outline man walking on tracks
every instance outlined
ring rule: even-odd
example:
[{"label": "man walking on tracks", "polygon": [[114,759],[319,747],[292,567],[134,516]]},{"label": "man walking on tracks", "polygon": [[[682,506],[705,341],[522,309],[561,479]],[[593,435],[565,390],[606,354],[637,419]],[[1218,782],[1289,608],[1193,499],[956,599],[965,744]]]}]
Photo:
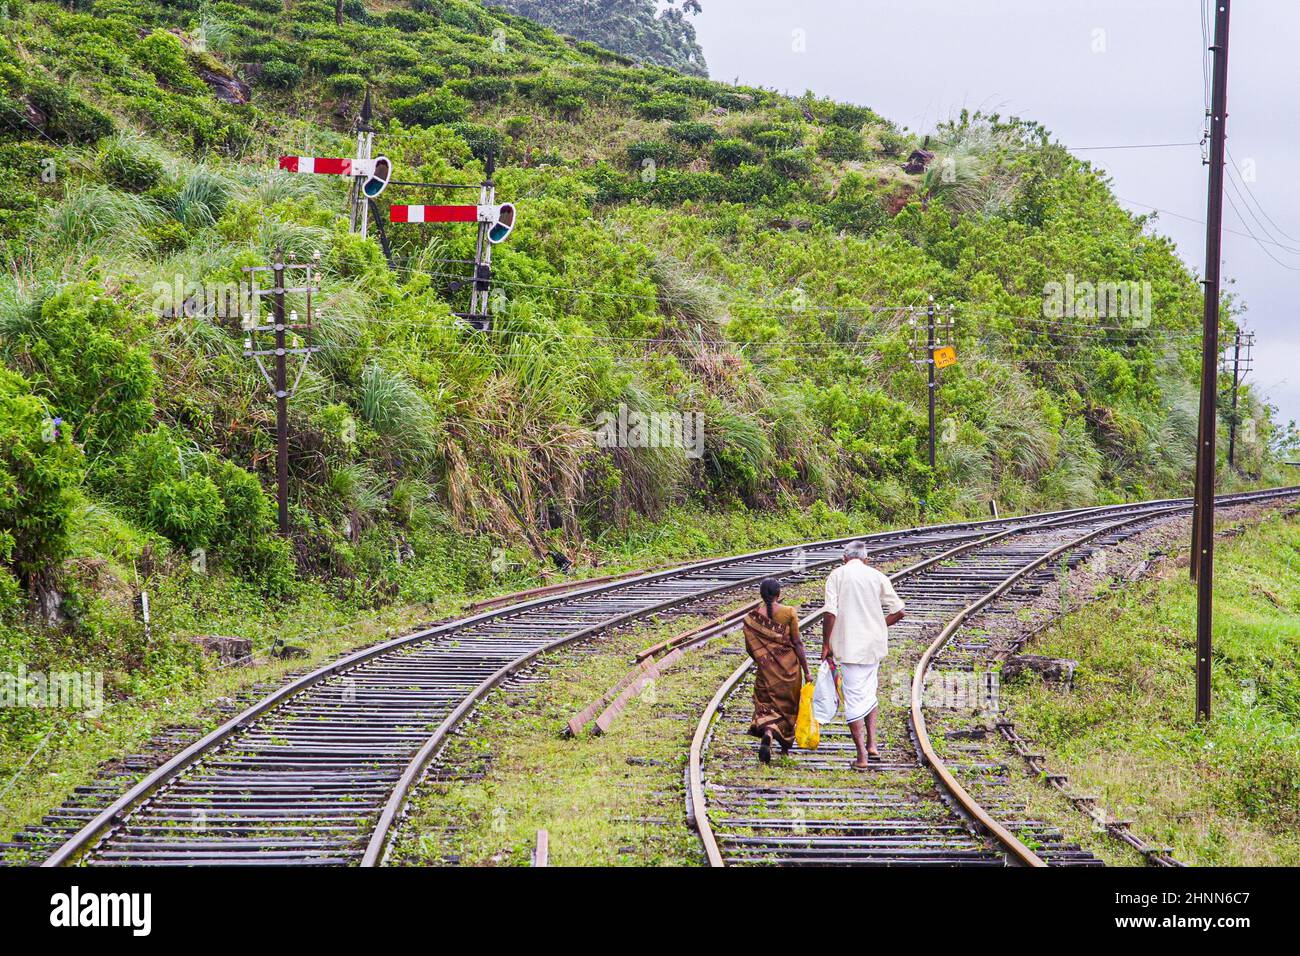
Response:
[{"label": "man walking on tracks", "polygon": [[843,708],[858,753],[852,768],[864,771],[869,769],[869,761],[880,759],[877,743],[878,666],[887,654],[887,629],[904,617],[904,605],[886,575],[866,563],[867,551],[865,543],[859,540],[846,545],[843,564],[826,577],[825,590],[822,659],[839,667],[842,675]]}]

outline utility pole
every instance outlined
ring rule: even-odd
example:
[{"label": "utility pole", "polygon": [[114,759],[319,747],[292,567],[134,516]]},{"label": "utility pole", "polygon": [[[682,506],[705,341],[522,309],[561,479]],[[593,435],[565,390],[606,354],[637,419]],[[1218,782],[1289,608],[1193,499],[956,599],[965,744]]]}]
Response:
[{"label": "utility pole", "polygon": [[[253,358],[276,401],[276,463],[278,527],[281,534],[287,536],[290,531],[288,501],[288,400],[297,387],[310,355],[319,349],[311,342],[314,323],[312,298],[319,280],[319,252],[307,263],[285,262],[282,249],[276,248],[270,266],[246,267],[244,271],[250,274],[251,312],[244,314],[243,328],[246,333],[243,356]],[[272,315],[270,325],[258,324],[257,315],[260,310],[261,296],[271,295]],[[288,310],[288,295],[302,295],[305,321],[301,322],[298,310]],[[301,362],[292,386],[288,380],[288,360],[290,355],[301,356]],[[257,279],[258,273],[271,271],[273,284],[270,288],[260,288]],[[273,337],[273,347],[269,349],[258,348],[258,335],[270,333]],[[302,285],[288,285],[290,273],[302,276]],[[273,369],[269,372],[262,357],[274,357]]]},{"label": "utility pole", "polygon": [[933,474],[936,462],[936,446],[935,423],[936,397],[936,372],[934,356],[935,346],[935,312],[934,297],[930,294],[927,313],[928,392],[929,446],[928,460],[930,469]]},{"label": "utility pole", "polygon": [[[1231,367],[1233,379],[1228,458],[1229,467],[1235,466],[1235,449],[1238,418],[1239,391],[1241,383],[1252,367],[1252,352],[1254,341],[1254,332],[1242,332],[1239,328],[1235,333],[1233,347],[1233,356]],[[1226,355],[1222,371],[1227,372]],[[1243,358],[1243,346],[1246,351]]]},{"label": "utility pole", "polygon": [[273,316],[275,347],[275,380],[277,452],[276,471],[277,479],[278,523],[281,535],[289,535],[288,494],[288,437],[286,327],[286,320],[283,253],[277,248],[273,262]]},{"label": "utility pole", "polygon": [[1199,720],[1208,720],[1211,713],[1211,678],[1213,599],[1213,567],[1216,455],[1218,347],[1222,210],[1226,138],[1227,78],[1230,0],[1216,0],[1210,128],[1211,139],[1208,189],[1203,331],[1198,453],[1197,460],[1193,563],[1196,567],[1197,615],[1196,715]]},{"label": "utility pole", "polygon": [[[954,306],[950,306],[945,310],[935,306],[934,295],[929,295],[926,311],[926,325],[924,339],[920,337],[915,315],[911,315],[913,360],[918,366],[925,365],[927,381],[928,433],[928,461],[931,474],[931,490],[933,490],[933,475],[937,461],[936,407],[937,403],[938,372],[956,362]],[[947,317],[946,324],[939,319],[942,313]],[[927,502],[922,502],[923,509]]]}]

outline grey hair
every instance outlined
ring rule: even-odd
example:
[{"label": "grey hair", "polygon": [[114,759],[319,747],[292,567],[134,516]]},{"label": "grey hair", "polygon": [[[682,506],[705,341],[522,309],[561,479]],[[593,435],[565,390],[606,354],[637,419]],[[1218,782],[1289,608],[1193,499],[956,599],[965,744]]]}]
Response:
[{"label": "grey hair", "polygon": [[860,559],[866,560],[868,552],[865,542],[861,540],[854,540],[844,547],[843,555],[845,560]]}]

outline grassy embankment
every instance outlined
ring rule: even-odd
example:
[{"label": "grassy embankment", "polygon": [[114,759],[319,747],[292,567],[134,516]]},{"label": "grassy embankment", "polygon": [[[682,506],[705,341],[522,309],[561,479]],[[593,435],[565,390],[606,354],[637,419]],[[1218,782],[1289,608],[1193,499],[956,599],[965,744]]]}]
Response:
[{"label": "grassy embankment", "polygon": [[1135,821],[1135,830],[1151,841],[1173,847],[1178,858],[1194,865],[1298,865],[1300,854],[1300,518],[1274,513],[1243,535],[1222,541],[1217,548],[1212,722],[1204,727],[1194,721],[1195,590],[1183,567],[1073,613],[1035,641],[1034,652],[1078,660],[1074,691],[1062,695],[1034,681],[1004,688],[1004,699],[1022,734],[1032,737],[1054,770],[1068,773],[1079,791],[1099,794],[1111,810]]}]

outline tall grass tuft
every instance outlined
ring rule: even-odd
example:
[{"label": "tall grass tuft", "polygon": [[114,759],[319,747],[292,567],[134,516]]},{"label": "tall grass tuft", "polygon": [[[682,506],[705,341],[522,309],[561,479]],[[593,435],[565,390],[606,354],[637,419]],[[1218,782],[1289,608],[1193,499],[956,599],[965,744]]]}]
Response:
[{"label": "tall grass tuft", "polygon": [[363,418],[386,440],[387,452],[401,470],[419,473],[430,467],[437,444],[437,423],[425,396],[405,374],[371,361],[362,372],[359,393],[359,409]]},{"label": "tall grass tuft", "polygon": [[184,174],[182,184],[176,196],[173,212],[177,219],[191,229],[198,229],[215,224],[237,191],[236,183],[207,165],[198,164]]},{"label": "tall grass tuft", "polygon": [[143,197],[119,191],[100,184],[81,184],[71,188],[63,200],[53,207],[38,238],[38,244],[49,259],[64,260],[63,274],[81,271],[80,263],[92,256],[129,258],[134,259],[144,256],[151,246],[145,230],[162,218],[163,212],[153,201]]},{"label": "tall grass tuft", "polygon": [[691,274],[681,262],[665,254],[658,254],[651,263],[650,274],[657,288],[660,310],[676,322],[670,323],[670,329],[675,325],[685,330],[704,331],[710,338],[716,336],[724,322],[724,310],[717,292],[699,277]]},{"label": "tall grass tuft", "polygon": [[386,506],[381,479],[364,463],[339,463],[329,468],[325,486],[334,504],[352,517],[367,521],[381,513]]}]

